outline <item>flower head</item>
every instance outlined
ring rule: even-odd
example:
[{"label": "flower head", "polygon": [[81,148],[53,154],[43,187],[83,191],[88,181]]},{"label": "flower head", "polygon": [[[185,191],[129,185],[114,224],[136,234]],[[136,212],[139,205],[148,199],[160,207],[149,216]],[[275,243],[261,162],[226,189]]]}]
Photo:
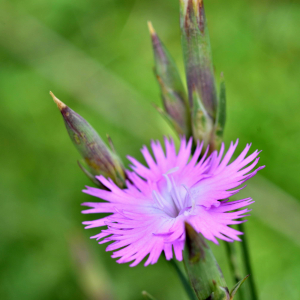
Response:
[{"label": "flower head", "polygon": [[174,142],[165,138],[165,152],[159,141],[152,141],[151,146],[154,156],[154,159],[145,145],[141,151],[149,167],[144,166],[135,159],[130,157],[132,171],[127,171],[128,180],[126,189],[120,189],[113,181],[102,176],[96,177],[108,190],[88,187],[84,192],[102,199],[107,202],[89,203],[82,204],[91,208],[82,213],[108,213],[112,214],[96,220],[84,222],[87,228],[108,226],[93,238],[100,240],[99,244],[114,241],[107,247],[107,251],[113,251],[112,258],[118,258],[117,263],[133,262],[130,266],[136,266],[149,254],[145,265],[156,263],[163,250],[168,261],[173,257],[173,250],[177,260],[182,260],[182,253],[185,241],[185,222],[191,224],[197,232],[201,233],[205,238],[218,244],[217,238],[230,242],[237,240],[242,233],[228,226],[245,222],[241,218],[247,216],[250,210],[245,207],[254,202],[249,198],[229,202],[229,197],[235,194],[240,190],[239,186],[258,172],[262,167],[253,170],[258,162],[260,152],[256,151],[246,157],[251,145],[247,145],[243,151],[234,161],[230,163],[238,143],[231,144],[225,155],[224,143],[219,151],[207,156],[208,151],[201,157],[203,143],[198,143],[193,155],[191,155],[192,147],[192,138],[187,143],[183,137],[177,154]]}]

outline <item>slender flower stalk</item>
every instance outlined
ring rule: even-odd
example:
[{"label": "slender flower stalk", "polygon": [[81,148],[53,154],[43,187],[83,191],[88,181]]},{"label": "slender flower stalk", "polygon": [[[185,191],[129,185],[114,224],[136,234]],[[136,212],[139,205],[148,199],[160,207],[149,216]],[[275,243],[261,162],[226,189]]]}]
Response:
[{"label": "slender flower stalk", "polygon": [[149,167],[144,166],[135,159],[130,157],[132,171],[127,171],[128,180],[126,189],[121,189],[110,179],[106,179],[103,175],[96,178],[109,190],[103,190],[88,187],[84,192],[107,202],[95,202],[82,203],[90,208],[82,213],[109,213],[110,215],[96,220],[83,222],[87,228],[108,226],[98,234],[92,237],[101,243],[114,242],[107,247],[107,251],[113,251],[112,258],[118,258],[117,263],[123,263],[132,262],[130,266],[136,266],[149,254],[144,266],[156,263],[163,250],[168,261],[173,258],[173,249],[177,260],[182,261],[182,253],[186,239],[185,228],[185,222],[189,223],[197,232],[202,234],[205,238],[218,244],[217,238],[230,242],[235,240],[240,241],[239,235],[244,234],[228,226],[244,222],[241,218],[247,216],[250,210],[246,207],[254,202],[249,198],[229,202],[228,197],[238,193],[240,185],[255,175],[262,167],[253,170],[258,162],[259,150],[246,157],[251,145],[247,145],[243,152],[233,162],[229,163],[239,142],[232,143],[226,153],[224,144],[222,144],[220,152],[215,151],[210,155],[206,154],[200,157],[203,147],[203,143],[198,143],[194,153],[191,157],[192,143],[192,138],[188,142],[182,137],[179,151],[177,154],[173,140],[165,139],[165,152],[159,142],[152,142],[151,147],[154,154],[155,161],[146,146],[141,150]]},{"label": "slender flower stalk", "polygon": [[[242,243],[241,243],[243,259],[244,261],[246,271],[249,275],[249,279],[250,293],[251,300],[258,300],[258,298],[256,286],[254,279],[253,272],[251,264],[249,251],[248,248],[248,243],[246,235],[245,234],[242,238]],[[239,224],[237,228],[244,231],[246,227],[241,224]]]},{"label": "slender flower stalk", "polygon": [[199,234],[194,230],[192,226],[187,223],[185,225],[186,241],[186,245],[184,253],[184,259],[185,267],[189,276],[191,284],[199,300],[213,299],[218,300],[229,300],[230,294],[221,270],[212,252],[201,234]]},{"label": "slender flower stalk", "polygon": [[[234,283],[237,284],[241,281],[242,277],[241,279],[240,267],[237,260],[236,245],[233,243],[227,243],[225,242],[226,253],[227,255],[229,266],[233,280]],[[243,289],[239,289],[239,300],[243,300],[245,299],[244,295],[244,291]],[[245,233],[243,230],[242,233],[243,231],[245,235]]]},{"label": "slender flower stalk", "polygon": [[233,280],[235,284],[239,282],[242,279],[240,273],[238,266],[236,251],[236,249],[234,243],[225,243],[226,250],[228,259],[229,259],[229,265],[231,272],[233,276]]},{"label": "slender flower stalk", "polygon": [[181,270],[178,265],[176,261],[177,260],[171,259],[169,262],[171,263],[175,270],[178,275],[179,278],[190,300],[197,300],[196,294],[194,292],[189,282],[186,277]]}]

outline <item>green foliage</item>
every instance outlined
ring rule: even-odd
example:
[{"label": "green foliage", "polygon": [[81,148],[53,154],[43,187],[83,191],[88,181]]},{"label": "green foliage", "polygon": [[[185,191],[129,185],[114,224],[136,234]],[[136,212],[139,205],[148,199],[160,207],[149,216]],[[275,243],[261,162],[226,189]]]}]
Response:
[{"label": "green foliage", "polygon": [[[84,185],[91,184],[77,165],[78,154],[69,139],[61,117],[48,94],[51,90],[88,121],[104,137],[108,132],[124,162],[127,154],[140,158],[139,148],[151,138],[161,138],[163,134],[170,134],[171,130],[151,106],[152,101],[161,106],[160,92],[153,76],[153,55],[147,27],[147,20],[152,20],[183,74],[183,66],[180,39],[178,2],[173,0],[131,0],[73,1],[3,0],[1,4],[0,45],[0,93],[1,97],[0,122],[1,149],[0,260],[0,299],[32,300],[101,299],[111,290],[116,300],[141,299],[141,290],[146,290],[160,299],[187,299],[175,272],[161,259],[157,265],[146,267],[140,266],[133,268],[115,263],[103,246],[88,238],[99,230],[85,231],[80,223],[88,218],[80,214],[80,203],[94,200],[80,192]],[[300,128],[300,89],[299,30],[300,7],[297,1],[279,1],[211,0],[206,2],[206,15],[208,19],[216,74],[225,71],[227,97],[226,144],[240,137],[240,150],[248,142],[253,142],[253,148],[263,149],[261,163],[268,166],[262,173],[268,180],[252,179],[244,192],[256,200],[250,221],[246,223],[255,276],[261,300],[300,299],[299,279],[300,257],[298,202],[290,196],[300,199],[299,154]],[[228,270],[222,246],[211,246],[228,282]],[[247,292],[247,281],[243,286]]]},{"label": "green foliage", "polygon": [[241,280],[237,283],[236,284],[231,290],[230,293],[230,300],[233,300],[237,292],[242,285],[247,279],[250,276],[248,275],[243,279]]}]

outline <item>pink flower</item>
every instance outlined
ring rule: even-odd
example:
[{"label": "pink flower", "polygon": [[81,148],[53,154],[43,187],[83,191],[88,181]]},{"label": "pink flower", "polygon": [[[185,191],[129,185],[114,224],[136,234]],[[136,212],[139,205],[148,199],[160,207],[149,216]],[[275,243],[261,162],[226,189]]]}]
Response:
[{"label": "pink flower", "polygon": [[243,151],[233,162],[229,163],[239,142],[232,143],[224,156],[224,143],[219,152],[215,151],[207,158],[207,153],[200,158],[203,144],[199,142],[193,155],[191,157],[192,139],[187,143],[183,138],[177,155],[173,140],[165,139],[166,154],[159,142],[152,141],[151,146],[155,159],[155,161],[145,145],[141,151],[148,165],[146,167],[133,158],[128,157],[132,164],[132,171],[127,171],[128,180],[126,189],[122,190],[114,184],[112,180],[100,176],[96,177],[108,190],[89,187],[83,192],[102,199],[107,202],[87,203],[82,204],[91,208],[82,213],[109,213],[110,215],[97,220],[84,222],[87,228],[108,226],[98,234],[92,237],[98,240],[102,239],[99,244],[114,241],[105,250],[113,251],[112,258],[118,258],[117,263],[133,262],[130,266],[136,266],[149,254],[145,266],[156,263],[163,250],[168,261],[173,257],[173,249],[177,260],[182,260],[182,256],[185,240],[184,222],[188,222],[207,239],[218,244],[217,238],[230,242],[237,240],[242,233],[228,226],[241,223],[245,221],[240,219],[248,215],[250,210],[245,207],[255,202],[250,198],[229,202],[229,197],[237,193],[241,188],[237,189],[237,187],[256,174],[262,167],[253,170],[259,161],[258,150],[246,157],[251,145],[247,145]]}]

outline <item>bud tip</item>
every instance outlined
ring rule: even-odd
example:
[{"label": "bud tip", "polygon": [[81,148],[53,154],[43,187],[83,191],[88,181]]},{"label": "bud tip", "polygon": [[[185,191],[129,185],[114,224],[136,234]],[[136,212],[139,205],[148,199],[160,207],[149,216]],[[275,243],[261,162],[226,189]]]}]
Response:
[{"label": "bud tip", "polygon": [[148,21],[148,25],[149,31],[152,37],[153,36],[155,35],[155,30],[154,29],[151,21]]},{"label": "bud tip", "polygon": [[61,112],[66,106],[62,101],[60,101],[51,91],[49,92],[53,99],[53,100],[57,105],[57,106]]},{"label": "bud tip", "polygon": [[152,105],[159,113],[164,114],[165,113],[163,109],[154,103],[152,103]]}]

